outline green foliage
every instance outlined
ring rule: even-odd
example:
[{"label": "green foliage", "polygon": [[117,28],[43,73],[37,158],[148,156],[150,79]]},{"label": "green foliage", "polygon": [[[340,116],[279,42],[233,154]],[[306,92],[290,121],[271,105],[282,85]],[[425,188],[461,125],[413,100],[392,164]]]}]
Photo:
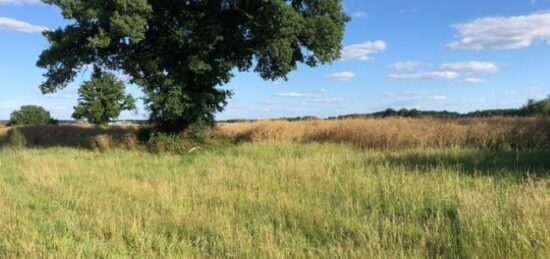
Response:
[{"label": "green foliage", "polygon": [[254,1],[229,0],[213,1],[163,1],[129,0],[104,1],[100,0],[83,1],[69,0],[64,1],[44,0],[45,3],[59,7],[65,18],[74,22],[66,27],[44,33],[51,46],[40,55],[37,65],[47,69],[46,80],[41,86],[43,93],[51,93],[68,85],[86,64],[96,64],[107,69],[120,71],[130,76],[132,81],[143,88],[150,113],[150,119],[164,129],[174,131],[183,129],[198,121],[214,123],[214,112],[222,111],[232,92],[220,88],[233,77],[232,70],[246,71],[253,69],[264,79],[284,78],[302,62],[310,66],[331,62],[339,58],[344,31],[344,25],[350,18],[343,13],[342,0],[276,0]]},{"label": "green foliage", "polygon": [[27,140],[25,136],[21,131],[16,128],[15,128],[11,130],[8,141],[8,147],[16,149],[18,149],[27,147]]},{"label": "green foliage", "polygon": [[156,132],[149,139],[147,145],[150,151],[154,153],[166,153],[185,154],[189,152],[194,146],[192,145],[197,144],[190,141],[182,138],[178,135],[170,133],[166,133]]},{"label": "green foliage", "polygon": [[123,110],[132,110],[136,109],[134,97],[125,94],[125,86],[124,82],[118,79],[114,74],[102,72],[100,68],[95,67],[91,80],[83,83],[79,90],[79,102],[73,114],[73,118],[78,119],[86,118],[90,123],[99,124],[105,124],[117,118]]},{"label": "green foliage", "polygon": [[49,112],[45,109],[43,107],[31,105],[23,106],[18,111],[14,111],[11,115],[9,125],[38,125],[53,124],[54,120],[51,117]]},{"label": "green foliage", "polygon": [[550,116],[550,96],[540,101],[531,100],[527,101],[529,102],[521,109],[523,110],[525,114],[533,116],[533,115],[538,116]]}]

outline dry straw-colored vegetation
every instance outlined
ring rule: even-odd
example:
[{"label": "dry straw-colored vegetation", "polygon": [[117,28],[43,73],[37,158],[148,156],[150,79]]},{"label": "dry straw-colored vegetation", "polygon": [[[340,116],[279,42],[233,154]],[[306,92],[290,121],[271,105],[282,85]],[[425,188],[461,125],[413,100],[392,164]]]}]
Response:
[{"label": "dry straw-colored vegetation", "polygon": [[[494,118],[472,119],[422,119],[391,118],[385,119],[312,120],[295,122],[281,121],[263,121],[228,124],[221,124],[209,134],[224,137],[236,143],[260,141],[279,141],[304,143],[313,142],[323,142],[349,144],[364,149],[390,150],[397,149],[452,148],[462,147],[484,149],[511,149],[550,148],[550,118]],[[138,140],[139,126],[101,128],[86,126],[28,126],[17,128],[25,137],[30,146],[47,147],[58,146],[106,149],[117,148],[133,149],[139,146]],[[13,128],[0,128],[0,143],[6,140],[13,131]]]},{"label": "dry straw-colored vegetation", "polygon": [[247,123],[223,124],[219,127],[221,134],[239,141],[263,141],[326,142],[351,144],[359,148],[387,150],[410,148],[443,148],[466,147],[485,149],[527,148],[550,148],[550,120],[543,118],[498,118],[476,119],[418,119],[392,118],[390,119],[357,119],[322,121],[314,120],[297,122],[277,121],[264,121]]}]

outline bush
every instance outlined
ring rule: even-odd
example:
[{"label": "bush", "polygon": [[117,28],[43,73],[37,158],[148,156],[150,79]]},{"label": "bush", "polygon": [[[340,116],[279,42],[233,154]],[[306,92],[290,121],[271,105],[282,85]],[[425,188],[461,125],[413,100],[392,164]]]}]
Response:
[{"label": "bush", "polygon": [[45,108],[38,106],[29,105],[23,106],[18,111],[14,111],[11,115],[9,125],[40,125],[53,124],[55,121],[51,117],[49,112]]},{"label": "bush", "polygon": [[196,147],[192,141],[186,140],[177,135],[173,134],[165,133],[153,133],[150,137],[147,143],[150,151],[156,153],[172,153],[183,154],[187,153],[194,147]]},{"label": "bush", "polygon": [[207,142],[210,136],[209,135],[211,128],[210,126],[204,123],[197,123],[190,125],[187,129],[182,132],[181,137],[190,141],[199,143],[203,144]]},{"label": "bush", "polygon": [[27,140],[23,133],[16,128],[14,128],[11,132],[8,141],[8,147],[16,149],[24,148],[27,147]]}]

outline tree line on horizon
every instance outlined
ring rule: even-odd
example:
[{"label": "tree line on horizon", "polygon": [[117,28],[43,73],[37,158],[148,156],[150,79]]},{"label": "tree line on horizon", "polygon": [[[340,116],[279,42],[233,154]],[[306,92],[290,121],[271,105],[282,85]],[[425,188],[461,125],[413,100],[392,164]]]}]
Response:
[{"label": "tree line on horizon", "polygon": [[[550,96],[542,100],[537,101],[532,99],[520,108],[514,109],[500,109],[478,110],[473,112],[463,113],[453,112],[445,110],[443,111],[424,111],[416,109],[401,109],[397,110],[389,108],[384,111],[360,114],[351,114],[336,116],[327,117],[328,120],[355,119],[360,118],[389,118],[393,117],[414,118],[438,118],[447,119],[470,118],[505,117],[522,117],[539,116],[546,117],[550,116]],[[70,122],[68,121],[60,121],[52,118],[47,110],[40,106],[30,105],[26,105],[11,114],[8,124],[13,126],[22,125],[36,125],[57,124],[61,122]],[[315,116],[302,116],[300,117],[285,117],[272,120],[300,121],[311,120],[322,120]],[[231,119],[229,120],[220,120],[216,122],[227,123],[252,122],[259,120],[253,119]],[[123,92],[119,92],[118,96],[122,99],[129,98],[127,102],[120,103],[119,105],[124,106],[124,105],[131,106],[133,101],[129,96],[124,97]],[[142,121],[136,120],[127,120],[136,123],[142,123]],[[91,123],[95,123],[94,122],[87,120]]]}]

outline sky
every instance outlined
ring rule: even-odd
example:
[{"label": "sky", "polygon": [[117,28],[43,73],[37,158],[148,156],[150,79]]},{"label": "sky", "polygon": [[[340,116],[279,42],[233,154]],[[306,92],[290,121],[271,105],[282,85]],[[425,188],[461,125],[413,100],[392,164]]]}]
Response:
[{"label": "sky", "polygon": [[[326,117],[346,114],[375,112],[389,108],[398,109],[444,110],[466,112],[483,109],[518,108],[529,99],[540,99],[550,95],[550,0],[343,0],[345,11],[353,20],[347,24],[343,44],[342,58],[332,63],[312,68],[302,65],[288,76],[288,81],[265,81],[253,72],[236,73],[232,81],[223,87],[233,90],[234,94],[224,112],[217,114],[217,119],[259,119],[302,116]],[[53,94],[42,95],[38,87],[44,80],[44,70],[36,67],[36,59],[49,45],[40,32],[46,29],[54,29],[67,24],[57,8],[43,4],[38,0],[0,0],[0,120],[8,119],[11,112],[26,104],[40,105],[49,110],[55,119],[69,119],[78,100],[77,90],[80,83],[89,78],[89,72],[83,74],[66,89]],[[120,119],[147,119],[146,110],[140,105],[138,112],[124,112]],[[137,97],[142,96],[139,87],[130,85],[127,90]]]}]

